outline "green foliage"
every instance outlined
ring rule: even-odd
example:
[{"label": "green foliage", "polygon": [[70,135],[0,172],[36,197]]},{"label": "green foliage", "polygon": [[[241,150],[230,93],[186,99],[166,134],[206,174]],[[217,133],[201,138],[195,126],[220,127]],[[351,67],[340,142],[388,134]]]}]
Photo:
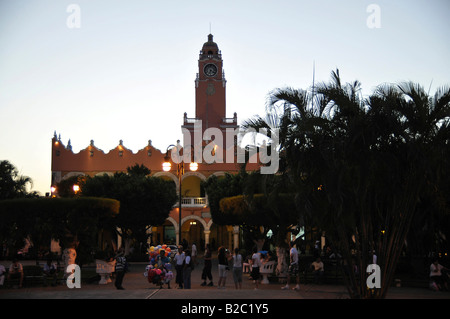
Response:
[{"label": "green foliage", "polygon": [[38,196],[36,192],[29,192],[27,189],[28,186],[32,186],[32,179],[29,177],[20,175],[16,167],[7,160],[2,160],[0,163],[0,200],[7,199],[17,198],[32,197],[36,197]]},{"label": "green foliage", "polygon": [[74,185],[79,185],[84,181],[85,177],[83,176],[71,176],[71,177],[61,180],[57,185],[57,192],[60,197],[66,198],[75,197],[76,195],[73,189]]},{"label": "green foliage", "polygon": [[107,175],[91,177],[87,177],[81,185],[81,196],[89,196],[113,198],[120,201],[120,212],[115,221],[116,225],[121,229],[121,235],[126,238],[130,237],[145,242],[147,236],[146,231],[149,226],[161,225],[168,217],[173,206],[177,202],[177,197],[174,183],[160,178],[147,176],[150,171],[143,166],[137,165],[128,169],[129,174],[121,173],[117,173],[112,176]]},{"label": "green foliage", "polygon": [[147,176],[151,174],[151,170],[142,164],[141,165],[137,164],[133,165],[135,166],[129,167],[127,169],[127,173],[131,175],[140,176]]},{"label": "green foliage", "polygon": [[242,223],[242,218],[235,214],[229,214],[225,215],[220,208],[220,201],[224,198],[243,194],[243,182],[247,175],[246,171],[242,171],[234,175],[228,173],[220,177],[213,175],[209,177],[206,181],[202,182],[202,186],[208,195],[208,200],[213,222],[220,225],[238,225]]},{"label": "green foliage", "polygon": [[232,221],[237,221],[236,225],[237,224],[243,224],[247,222],[252,220],[252,218],[248,218],[252,212],[246,200],[244,195],[237,195],[239,196],[226,197],[220,200],[219,204],[220,210],[224,216],[224,219]]},{"label": "green foliage", "polygon": [[[249,127],[279,127],[281,174],[286,175],[299,211],[315,226],[326,232],[327,237],[346,259],[347,264],[352,264],[354,256],[358,269],[364,270],[370,259],[369,251],[376,249],[382,273],[382,288],[370,296],[384,297],[391,283],[393,274],[411,225],[418,214],[430,221],[431,213],[424,217],[422,204],[425,200],[441,211],[448,211],[448,201],[442,196],[448,188],[449,147],[450,89],[440,88],[434,97],[430,97],[421,86],[410,82],[397,85],[380,85],[369,98],[362,99],[359,81],[343,84],[338,71],[332,72],[331,82],[318,84],[311,94],[305,90],[295,90],[291,88],[274,90],[269,100],[268,110],[270,122],[258,118],[248,122]],[[366,275],[363,270],[356,274],[349,271],[347,279],[350,294],[354,297],[368,297],[365,282]],[[434,233],[441,234],[442,224]]]},{"label": "green foliage", "polygon": [[298,221],[298,215],[292,194],[279,194],[276,199],[272,199],[268,196],[264,194],[254,194],[253,196],[241,195],[223,198],[220,202],[220,209],[227,219],[235,220],[239,220],[239,224],[244,224],[256,226],[264,226],[268,228],[275,228],[279,225],[287,226],[294,224]]},{"label": "green foliage", "polygon": [[29,237],[36,247],[40,244],[48,244],[51,239],[58,240],[63,248],[81,241],[88,252],[97,245],[97,234],[100,229],[107,229],[113,227],[112,218],[118,214],[120,205],[117,200],[102,198],[87,198],[55,198],[13,199],[0,201],[0,217],[2,221],[0,228],[1,239],[8,241],[13,248],[18,249],[23,247],[23,239]]}]

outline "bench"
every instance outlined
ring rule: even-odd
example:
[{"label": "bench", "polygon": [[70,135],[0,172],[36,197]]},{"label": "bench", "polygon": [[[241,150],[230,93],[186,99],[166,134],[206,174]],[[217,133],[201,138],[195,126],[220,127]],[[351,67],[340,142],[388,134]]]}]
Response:
[{"label": "bench", "polygon": [[[339,284],[344,283],[344,277],[342,268],[336,260],[324,260],[324,271],[322,279],[322,283],[333,284]],[[303,270],[303,283],[307,284],[308,283],[315,283],[314,273],[312,269],[310,262]]]},{"label": "bench", "polygon": [[99,284],[106,284],[110,282],[112,282],[111,277],[112,273],[116,272],[115,271],[115,267],[116,261],[114,260],[109,262],[102,260],[97,259],[96,262],[96,273],[100,275],[101,279],[100,278]]},{"label": "bench", "polygon": [[[326,259],[323,261],[324,265],[323,283],[332,284],[344,284],[344,277],[342,267],[339,262],[334,259]],[[299,275],[300,283],[303,284],[314,283],[315,280],[311,265],[313,259],[312,256],[301,257],[299,264]],[[267,278],[273,282],[286,283],[289,279],[289,283],[295,283],[297,279],[287,274],[275,274],[269,273],[269,278]]]},{"label": "bench", "polygon": [[263,284],[269,284],[268,275],[270,275],[274,272],[275,266],[276,265],[275,261],[270,261],[265,263],[264,263],[260,269],[260,273],[263,277],[263,280],[260,282]]},{"label": "bench", "polygon": [[[23,268],[23,283],[22,281],[23,286],[30,286],[36,284],[44,284],[45,279],[42,268],[37,265],[24,265]],[[18,286],[21,280],[17,277],[8,279],[9,269],[6,269],[4,280],[5,279],[4,285],[9,287]]]},{"label": "bench", "polygon": [[246,262],[243,262],[243,271],[244,275],[246,273],[251,273],[251,260],[247,260]]}]

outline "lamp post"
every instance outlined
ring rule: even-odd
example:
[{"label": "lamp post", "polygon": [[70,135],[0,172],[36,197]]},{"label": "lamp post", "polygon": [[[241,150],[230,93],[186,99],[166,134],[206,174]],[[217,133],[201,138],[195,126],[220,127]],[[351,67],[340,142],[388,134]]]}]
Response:
[{"label": "lamp post", "polygon": [[[185,171],[184,166],[184,162],[179,158],[177,166],[177,175],[179,183],[179,201],[178,205],[179,211],[179,219],[178,242],[178,246],[181,242],[181,224],[182,216],[181,212],[182,206],[182,177]],[[172,144],[167,147],[166,153],[162,167],[163,171],[168,172],[171,170],[172,165],[170,161],[169,150],[172,147],[177,147]],[[189,169],[192,171],[196,171],[198,168],[198,164],[195,162],[191,162],[189,165]],[[176,145],[180,145],[178,140]],[[178,155],[180,158],[180,154],[178,151]]]}]

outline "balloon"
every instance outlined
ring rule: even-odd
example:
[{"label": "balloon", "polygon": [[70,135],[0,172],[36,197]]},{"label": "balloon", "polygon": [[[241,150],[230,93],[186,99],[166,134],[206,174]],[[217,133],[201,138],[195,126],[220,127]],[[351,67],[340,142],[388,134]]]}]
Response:
[{"label": "balloon", "polygon": [[154,251],[155,247],[153,246],[151,246],[150,249],[151,252]]},{"label": "balloon", "polygon": [[157,275],[161,275],[161,270],[160,269],[156,269],[156,273]]},{"label": "balloon", "polygon": [[155,270],[151,269],[148,271],[148,273],[147,278],[149,282],[152,282],[152,280],[156,273],[155,274]]}]

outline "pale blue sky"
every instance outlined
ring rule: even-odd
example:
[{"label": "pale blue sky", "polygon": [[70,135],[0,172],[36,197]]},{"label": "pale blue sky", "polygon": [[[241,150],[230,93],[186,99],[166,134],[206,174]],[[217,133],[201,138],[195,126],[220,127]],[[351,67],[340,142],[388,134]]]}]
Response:
[{"label": "pale blue sky", "polygon": [[[0,159],[10,160],[21,172],[34,180],[34,189],[43,193],[49,191],[51,172],[51,140],[54,131],[61,135],[64,145],[70,138],[75,153],[86,147],[93,138],[95,145],[106,152],[116,147],[121,139],[126,147],[136,152],[146,146],[150,138],[161,151],[181,137],[181,126],[184,112],[194,118],[194,82],[197,71],[198,54],[209,33],[210,23],[214,39],[222,51],[227,82],[227,114],[230,118],[236,111],[240,122],[256,114],[263,115],[267,94],[274,88],[285,86],[308,88],[312,80],[312,67],[315,60],[317,81],[327,81],[332,70],[338,67],[344,81],[361,80],[365,95],[382,82],[416,81],[428,89],[432,80],[432,93],[439,86],[450,84],[450,0],[417,1],[397,0],[320,0],[312,1],[292,0],[226,1],[82,0],[0,0]],[[81,28],[70,29],[65,21],[72,14],[66,10],[71,3],[80,7]],[[380,10],[380,28],[368,28],[367,21],[373,12],[366,12],[369,4],[376,4]]]}]

